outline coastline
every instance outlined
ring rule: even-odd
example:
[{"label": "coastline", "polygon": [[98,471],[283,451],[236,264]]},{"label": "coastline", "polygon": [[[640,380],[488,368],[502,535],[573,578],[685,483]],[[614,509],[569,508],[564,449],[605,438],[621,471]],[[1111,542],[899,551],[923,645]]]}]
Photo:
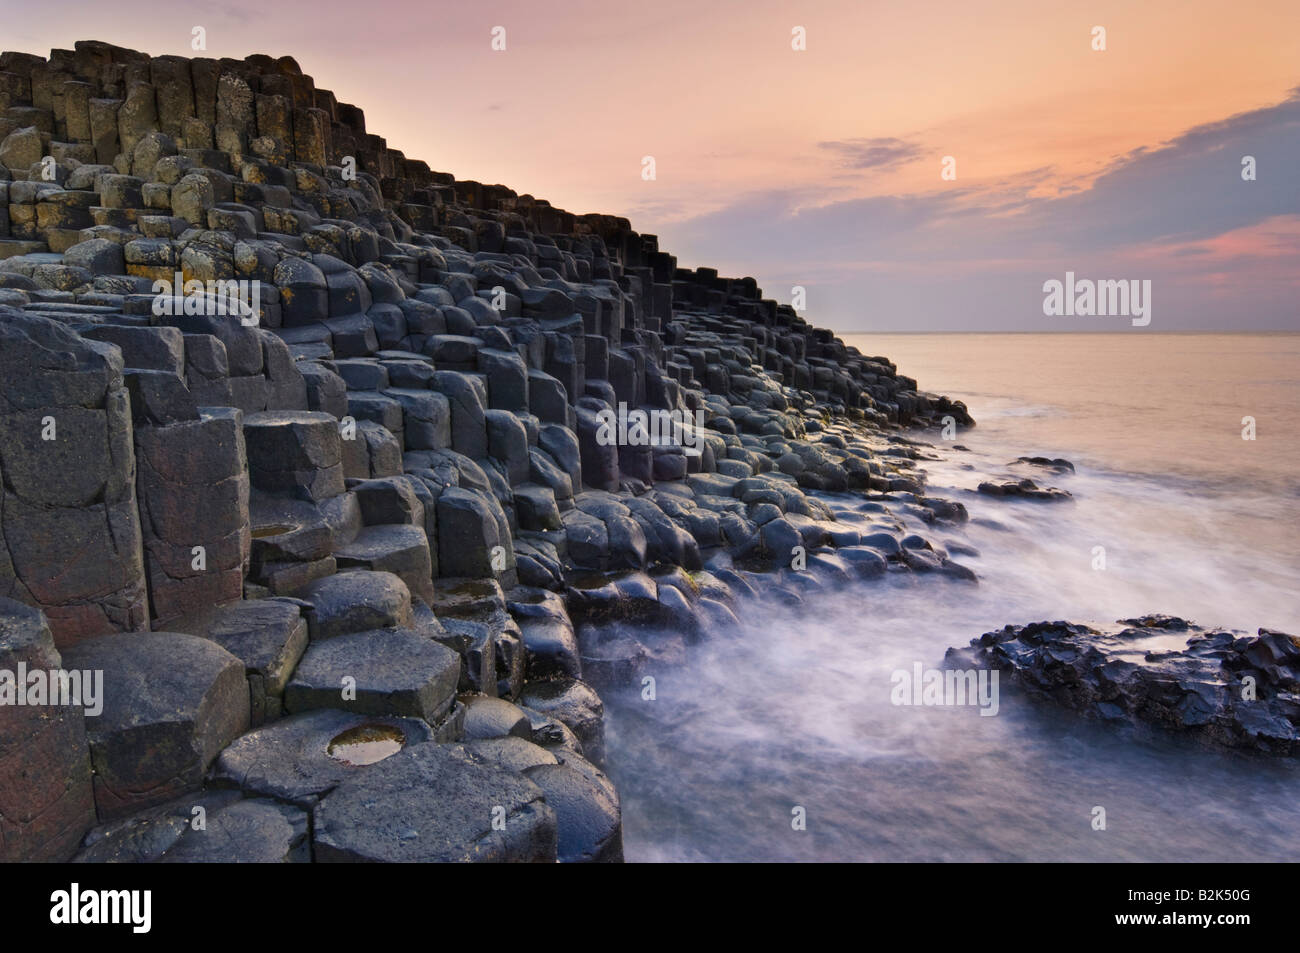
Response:
[{"label": "coastline", "polygon": [[[568,613],[709,623],[727,618],[730,593],[773,570],[803,580],[904,570],[972,578],[972,573],[919,538],[908,545],[845,523],[810,490],[892,493],[930,520],[961,520],[962,509],[923,497],[906,428],[972,424],[962,405],[921,392],[888,361],[860,354],[763,295],[753,280],[684,269],[620,217],[572,214],[511,190],[438,174],[366,132],[362,113],[315,86],[290,59],[186,60],[85,42],[49,58],[3,53],[23,118],[1,141],[9,218],[0,245],[0,318],[5,400],[41,437],[5,443],[3,466],[15,483],[4,526],[5,657],[104,672],[103,714],[62,706],[5,724],[6,739],[46,726],[11,780],[24,810],[3,842],[7,859],[160,860],[615,860],[622,856],[618,796],[602,771],[602,708]],[[618,404],[704,415],[705,431],[669,447],[603,440],[602,415]],[[65,81],[90,85],[117,116],[102,138],[46,100]],[[256,294],[233,312],[201,285],[216,278]],[[158,308],[157,287],[179,269],[186,280],[184,307]],[[624,643],[591,663],[617,669],[645,648]],[[199,830],[177,821],[201,806],[210,825]],[[717,553],[745,568],[705,573]]]},{"label": "coastline", "polygon": [[[17,708],[0,741],[36,738],[3,780],[23,808],[2,839],[5,860],[159,861],[615,861],[623,858],[622,812],[605,732],[605,693],[654,689],[775,605],[816,626],[826,603],[871,587],[959,605],[980,587],[980,550],[963,540],[967,523],[1009,518],[1023,507],[1070,508],[1074,468],[1029,445],[970,488],[931,487],[929,467],[959,466],[973,421],[963,402],[928,392],[889,359],[853,347],[762,293],[754,280],[685,268],[622,217],[572,214],[502,186],[457,179],[387,147],[357,109],[316,86],[289,57],[231,61],[148,56],[105,44],[81,43],[48,59],[3,53],[0,70],[18,77],[15,109],[32,122],[4,134],[6,232],[0,240],[0,394],[13,438],[0,448],[11,491],[4,496],[0,664],[103,672],[103,711]],[[154,284],[183,277],[251,282],[259,321],[246,323],[200,292],[186,309],[159,309]],[[675,442],[651,444],[608,422],[618,408],[674,414]],[[1285,690],[1296,660],[1241,650],[1271,702]],[[801,662],[833,682],[857,677],[816,656]],[[208,827],[187,823],[201,807]]]},{"label": "coastline", "polygon": [[[1214,505],[1195,487],[1177,488],[1148,478],[1086,468],[1056,481],[1076,496],[1067,506],[980,498],[975,485],[1003,468],[1015,451],[988,435],[982,423],[963,439],[973,452],[947,450],[924,462],[932,491],[968,506],[970,522],[935,537],[939,545],[972,547],[979,555],[959,557],[980,576],[978,587],[894,575],[817,593],[799,610],[759,602],[732,634],[659,683],[659,700],[648,704],[634,686],[606,695],[611,730],[625,758],[610,769],[624,794],[629,860],[704,861],[1286,861],[1286,844],[1300,833],[1294,757],[1268,757],[1197,742],[1192,731],[1089,718],[1024,692],[1013,674],[1004,673],[998,717],[982,718],[974,707],[895,707],[890,703],[891,673],[915,666],[942,667],[945,654],[1005,625],[1063,618],[1103,626],[1137,614],[1179,611],[1211,630],[1245,629],[1237,637],[1253,637],[1256,625],[1294,631],[1289,607],[1276,601],[1286,553],[1242,535],[1192,547],[1170,531],[1175,514]],[[1228,495],[1209,527],[1230,528],[1249,499]],[[1119,836],[1090,828],[1091,809],[1104,805]],[[806,834],[791,835],[788,814],[795,804],[809,808]],[[1092,546],[1107,546],[1108,570],[1094,570]],[[1178,633],[1173,648],[1196,633]]]}]

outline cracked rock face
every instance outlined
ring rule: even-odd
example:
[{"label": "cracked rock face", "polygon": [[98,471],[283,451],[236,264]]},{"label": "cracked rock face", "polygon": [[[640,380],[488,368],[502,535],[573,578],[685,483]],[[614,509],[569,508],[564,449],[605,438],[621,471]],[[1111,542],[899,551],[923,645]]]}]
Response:
[{"label": "cracked rock face", "polygon": [[[928,498],[905,427],[973,423],[962,403],[922,392],[887,359],[863,354],[764,294],[753,280],[688,268],[620,216],[570,213],[528,195],[434,171],[367,129],[363,112],[316,85],[290,58],[186,59],[85,41],[46,57],[0,52],[0,310],[0,600],[0,630],[48,633],[33,657],[105,670],[106,710],[91,723],[67,711],[38,725],[36,752],[11,760],[15,735],[0,724],[0,835],[4,856],[66,858],[95,819],[82,860],[300,860],[307,848],[304,809],[317,810],[316,859],[620,859],[618,798],[603,774],[603,703],[587,679],[632,677],[641,663],[682,659],[689,641],[735,623],[736,596],[761,590],[799,601],[821,574],[835,583],[899,572],[974,575],[898,524],[866,517],[863,493],[909,508],[926,523],[964,521],[962,505]],[[352,770],[320,759],[324,734],[358,719],[403,726],[403,750]],[[665,439],[610,439],[610,420],[630,410]],[[210,837],[184,832],[186,803],[209,805]],[[484,790],[507,812],[504,830],[482,808]],[[227,850],[235,837],[265,839],[265,850]],[[807,547],[807,573],[790,567],[796,548]],[[834,507],[814,492],[860,497]]]},{"label": "cracked rock face", "polygon": [[135,465],[129,401],[124,383],[121,353],[111,345],[84,339],[55,321],[2,308],[0,312],[0,467],[5,477],[0,493],[0,593],[44,610],[60,647],[100,633],[140,628],[147,620],[145,582],[135,490]]},{"label": "cracked rock face", "polygon": [[[460,745],[421,744],[412,746],[335,788],[314,810],[314,851],[317,862],[553,862],[556,854],[556,817],[541,788],[517,773],[472,754]],[[428,797],[428,791],[438,791],[438,797]]]},{"label": "cracked rock face", "polygon": [[1206,629],[1175,617],[1156,615],[1097,626],[1063,622],[1040,622],[989,632],[972,641],[970,649],[948,649],[947,664],[991,667],[1014,674],[1015,682],[1032,697],[1059,704],[1094,718],[1140,730],[1181,734],[1213,746],[1292,756],[1300,753],[1300,638],[1261,628],[1255,636],[1232,630]]},{"label": "cracked rock face", "polygon": [[101,820],[121,817],[168,800],[199,786],[205,773],[220,751],[249,727],[249,691],[243,663],[213,642],[183,633],[123,633],[86,640],[64,653],[65,667],[103,672],[103,713],[88,721],[87,731],[94,774],[96,808]]},{"label": "cracked rock face", "polygon": [[[244,735],[225,750],[214,767],[214,779],[219,785],[239,788],[249,797],[269,797],[310,809],[340,783],[404,747],[433,740],[430,725],[419,719],[358,714],[332,709],[320,709],[292,715]],[[361,758],[350,753],[353,747],[362,753]]]},{"label": "cracked rock face", "polygon": [[[0,861],[62,861],[69,856],[95,819],[90,764],[83,708],[74,706],[5,706],[0,712]],[[63,664],[45,620],[38,610],[0,597],[0,669],[14,675],[22,664],[30,671],[58,669]]]}]

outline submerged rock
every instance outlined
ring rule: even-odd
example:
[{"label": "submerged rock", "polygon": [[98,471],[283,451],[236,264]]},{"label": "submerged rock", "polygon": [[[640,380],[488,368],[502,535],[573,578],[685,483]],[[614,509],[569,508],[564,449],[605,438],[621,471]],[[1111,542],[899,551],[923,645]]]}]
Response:
[{"label": "submerged rock", "polygon": [[1041,488],[1032,480],[1026,478],[1015,481],[1007,481],[1000,483],[989,481],[981,482],[978,486],[978,492],[985,495],[997,497],[1010,497],[1049,502],[1062,502],[1072,499],[1072,495],[1067,491],[1053,487]]},{"label": "submerged rock", "polygon": [[1050,458],[1042,456],[1021,456],[1013,463],[1038,467],[1056,474],[1075,473],[1075,467],[1070,461],[1062,458]]},{"label": "submerged rock", "polygon": [[1058,621],[1006,627],[974,639],[969,649],[949,649],[946,658],[950,665],[990,666],[1009,673],[1030,696],[1055,703],[1109,723],[1186,735],[1209,745],[1286,756],[1300,755],[1300,638],[1261,628],[1254,636],[1233,630],[1206,629],[1176,617],[1154,615],[1106,625],[1087,625]]}]

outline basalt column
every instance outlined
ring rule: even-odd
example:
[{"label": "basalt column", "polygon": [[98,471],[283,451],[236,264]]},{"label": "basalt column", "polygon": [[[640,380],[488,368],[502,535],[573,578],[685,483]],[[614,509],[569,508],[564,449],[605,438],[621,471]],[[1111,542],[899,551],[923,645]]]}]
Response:
[{"label": "basalt column", "polygon": [[44,611],[59,649],[87,637],[148,627],[148,611],[137,506],[129,397],[124,385],[122,353],[109,343],[86,340],[54,321],[5,309],[0,321],[0,474],[0,593]]}]

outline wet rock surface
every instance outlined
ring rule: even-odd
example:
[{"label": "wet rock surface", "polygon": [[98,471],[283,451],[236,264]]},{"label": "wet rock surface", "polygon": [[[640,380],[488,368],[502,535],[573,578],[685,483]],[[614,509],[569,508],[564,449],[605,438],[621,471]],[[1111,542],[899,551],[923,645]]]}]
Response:
[{"label": "wet rock surface", "polygon": [[1023,478],[1018,480],[1001,482],[987,481],[979,484],[978,492],[989,496],[1015,498],[1047,502],[1063,502],[1071,499],[1071,494],[1067,491],[1054,487],[1040,487],[1031,479]]},{"label": "wet rock surface", "polygon": [[557,813],[557,859],[561,862],[615,862],[623,860],[621,823],[618,802],[610,784],[601,782],[573,766],[571,756],[563,763],[538,765],[525,769],[525,775],[542,789],[548,805]]},{"label": "wet rock surface", "polygon": [[[687,268],[620,216],[569,213],[532,196],[434,171],[367,130],[362,112],[319,87],[290,58],[182,59],[84,40],[47,58],[0,53],[8,123],[0,138],[0,632],[3,657],[104,670],[105,714],[90,720],[72,708],[0,722],[0,854],[9,858],[170,861],[423,860],[620,860],[618,795],[598,767],[606,757],[599,686],[684,657],[691,644],[733,624],[756,594],[798,603],[825,585],[863,584],[890,575],[971,583],[976,576],[935,535],[967,520],[965,504],[926,495],[924,428],[974,424],[962,403],[924,392],[886,358],[864,354],[763,294],[754,280]],[[207,832],[186,825],[194,807],[205,807]]]},{"label": "wet rock surface", "polygon": [[995,668],[1012,674],[1015,683],[1036,699],[1051,702],[1100,720],[1149,734],[1172,733],[1189,737],[1208,745],[1290,757],[1300,753],[1300,638],[1262,628],[1252,635],[1232,630],[1202,628],[1177,617],[1154,615],[1101,626],[1058,621],[1006,627],[973,640],[970,648],[948,650],[947,664]]},{"label": "wet rock surface", "polygon": [[242,799],[236,791],[213,791],[182,798],[131,817],[96,828],[87,836],[85,848],[72,860],[78,863],[279,863],[310,861],[307,812],[269,799]]},{"label": "wet rock surface", "polygon": [[314,852],[317,862],[549,862],[556,858],[556,817],[541,788],[516,772],[477,758],[460,745],[420,744],[407,749],[336,788],[314,810]]},{"label": "wet rock surface", "polygon": [[333,709],[319,709],[288,717],[240,737],[221,754],[211,774],[215,785],[234,787],[250,797],[264,796],[308,808],[350,776],[407,746],[433,740],[433,732],[428,723],[420,719],[367,715]]},{"label": "wet rock surface", "polygon": [[413,630],[389,629],[352,633],[316,643],[308,648],[285,689],[285,709],[295,713],[317,708],[337,708],[369,714],[419,717],[427,722],[436,723],[451,709],[459,679],[460,661],[452,650]]}]

